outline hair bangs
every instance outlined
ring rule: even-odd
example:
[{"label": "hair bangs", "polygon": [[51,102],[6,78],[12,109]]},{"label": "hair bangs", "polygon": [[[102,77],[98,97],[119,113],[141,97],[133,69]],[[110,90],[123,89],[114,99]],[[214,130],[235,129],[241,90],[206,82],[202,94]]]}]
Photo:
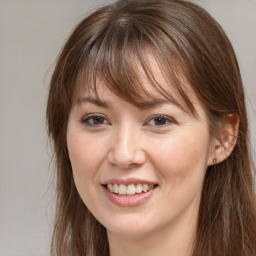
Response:
[{"label": "hair bangs", "polygon": [[[128,24],[127,20],[124,18],[108,26],[98,37],[94,44],[90,46],[88,50],[77,79],[78,91],[82,90],[86,92],[90,92],[98,96],[97,92],[98,82],[100,80],[104,82],[108,89],[121,98],[139,107],[147,106],[149,102],[155,102],[163,98],[177,105],[190,114],[196,116],[195,108],[189,98],[190,97],[181,80],[183,73],[180,62],[177,58],[177,54],[166,56],[166,50],[160,51],[157,34],[149,31],[145,31],[134,24]],[[164,79],[159,80],[159,70],[160,76]],[[158,72],[156,74],[156,65]],[[157,49],[154,45],[158,45]],[[168,85],[166,89],[165,83]],[[151,86],[145,86],[146,84]]]}]

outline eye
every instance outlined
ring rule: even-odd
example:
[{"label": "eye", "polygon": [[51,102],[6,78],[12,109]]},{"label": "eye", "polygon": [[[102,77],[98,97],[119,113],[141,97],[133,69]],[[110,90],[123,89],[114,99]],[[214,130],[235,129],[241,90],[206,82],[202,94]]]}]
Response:
[{"label": "eye", "polygon": [[171,118],[166,116],[160,115],[156,115],[152,117],[146,122],[146,125],[153,126],[165,126],[170,125],[176,122]]},{"label": "eye", "polygon": [[100,115],[96,115],[97,114],[93,115],[90,115],[86,116],[82,119],[82,123],[88,126],[96,126],[94,127],[101,126],[106,124],[110,124],[109,123],[107,120],[107,119]]}]

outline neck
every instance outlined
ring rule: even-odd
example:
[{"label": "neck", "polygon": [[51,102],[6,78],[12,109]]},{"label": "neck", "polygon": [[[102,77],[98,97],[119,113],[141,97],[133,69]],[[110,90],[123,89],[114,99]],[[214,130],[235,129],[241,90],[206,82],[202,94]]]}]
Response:
[{"label": "neck", "polygon": [[153,232],[139,236],[123,236],[119,234],[108,232],[108,236],[110,251],[110,256],[131,256],[129,255],[138,256],[144,255],[151,256],[159,255],[164,256],[191,256],[192,254],[194,238],[195,238],[196,225],[196,221],[192,218],[184,223],[176,223],[171,226],[169,225]]}]

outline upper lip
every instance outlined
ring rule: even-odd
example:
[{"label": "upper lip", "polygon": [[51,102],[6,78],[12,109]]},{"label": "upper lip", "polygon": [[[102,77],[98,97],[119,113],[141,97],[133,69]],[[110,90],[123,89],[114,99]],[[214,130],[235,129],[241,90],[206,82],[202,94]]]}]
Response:
[{"label": "upper lip", "polygon": [[147,185],[153,184],[157,184],[156,182],[152,181],[146,180],[135,178],[129,178],[125,179],[119,178],[115,178],[113,179],[109,179],[103,182],[102,185],[113,184],[122,184],[126,185],[133,184],[149,184]]}]

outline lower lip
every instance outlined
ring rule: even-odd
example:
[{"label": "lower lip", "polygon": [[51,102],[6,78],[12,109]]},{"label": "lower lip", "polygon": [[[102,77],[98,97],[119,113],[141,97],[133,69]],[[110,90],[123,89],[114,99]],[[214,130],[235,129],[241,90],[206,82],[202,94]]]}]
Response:
[{"label": "lower lip", "polygon": [[155,191],[155,189],[152,189],[147,192],[142,193],[133,195],[134,196],[124,196],[120,195],[110,192],[107,188],[103,186],[103,189],[106,196],[111,202],[119,206],[125,207],[129,207],[138,206],[144,203],[148,200],[149,200],[152,195]]}]

